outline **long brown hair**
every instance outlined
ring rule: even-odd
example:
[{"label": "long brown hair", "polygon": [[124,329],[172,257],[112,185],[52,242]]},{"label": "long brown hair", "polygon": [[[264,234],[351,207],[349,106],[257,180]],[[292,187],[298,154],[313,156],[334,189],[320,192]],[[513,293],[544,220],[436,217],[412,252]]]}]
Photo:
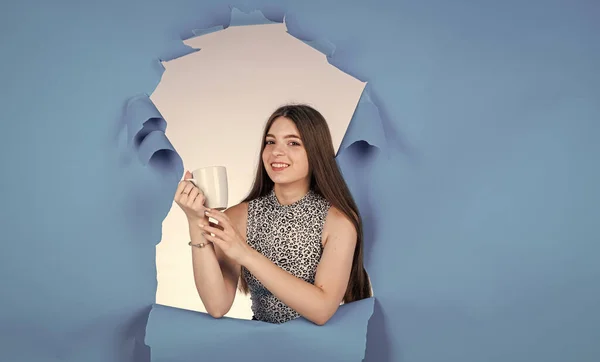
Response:
[{"label": "long brown hair", "polygon": [[[354,253],[351,273],[343,301],[347,303],[371,297],[371,285],[363,263],[363,235],[362,222],[358,208],[338,167],[335,158],[335,153],[329,127],[322,114],[310,106],[302,105],[286,105],[279,108],[269,117],[264,129],[261,150],[255,179],[251,190],[243,202],[247,202],[266,195],[272,190],[274,184],[266,172],[262,158],[266,135],[274,122],[279,117],[284,117],[293,121],[297,128],[306,150],[311,176],[310,187],[314,192],[322,196],[343,213],[352,221],[357,233],[357,241]],[[250,291],[245,280],[241,275],[239,287],[240,291],[246,294]]]}]

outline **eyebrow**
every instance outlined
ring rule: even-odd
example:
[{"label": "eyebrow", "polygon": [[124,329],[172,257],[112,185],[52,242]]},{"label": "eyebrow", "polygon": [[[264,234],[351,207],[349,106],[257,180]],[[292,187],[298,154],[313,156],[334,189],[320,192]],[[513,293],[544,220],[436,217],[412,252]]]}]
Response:
[{"label": "eyebrow", "polygon": [[[297,135],[293,134],[290,134],[286,135],[282,138],[287,139],[291,138],[302,139]],[[267,134],[266,137],[269,137],[276,138],[275,136],[271,134]]]}]

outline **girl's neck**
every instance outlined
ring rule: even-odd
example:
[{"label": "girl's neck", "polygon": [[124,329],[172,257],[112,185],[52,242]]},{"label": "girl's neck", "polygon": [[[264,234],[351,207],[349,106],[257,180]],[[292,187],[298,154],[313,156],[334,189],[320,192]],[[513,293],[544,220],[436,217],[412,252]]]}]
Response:
[{"label": "girl's neck", "polygon": [[275,184],[274,189],[275,195],[281,205],[289,205],[299,200],[307,194],[309,190],[309,183],[304,183],[302,184],[293,184],[289,185]]}]

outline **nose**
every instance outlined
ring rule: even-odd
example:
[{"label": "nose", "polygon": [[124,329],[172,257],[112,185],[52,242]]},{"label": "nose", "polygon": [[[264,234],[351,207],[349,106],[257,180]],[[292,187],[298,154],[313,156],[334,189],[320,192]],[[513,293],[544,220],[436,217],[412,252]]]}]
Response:
[{"label": "nose", "polygon": [[281,144],[274,144],[272,148],[272,153],[275,157],[276,156],[284,155],[284,152],[282,147]]}]

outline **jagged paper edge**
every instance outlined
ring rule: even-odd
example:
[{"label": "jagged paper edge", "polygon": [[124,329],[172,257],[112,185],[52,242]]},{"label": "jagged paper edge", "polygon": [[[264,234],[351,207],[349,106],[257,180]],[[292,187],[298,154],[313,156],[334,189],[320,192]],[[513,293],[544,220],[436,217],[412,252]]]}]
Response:
[{"label": "jagged paper edge", "polygon": [[[381,149],[387,149],[387,144],[378,107],[373,103],[369,93],[369,83],[364,89],[346,132],[338,153],[355,143],[361,141],[367,142],[371,146]],[[144,128],[144,124],[151,119],[159,118],[164,121],[158,110],[147,95],[137,96],[130,99],[127,103],[126,115],[122,121],[127,130],[127,144],[135,146],[134,139]],[[182,42],[189,39],[223,30],[231,26],[274,24],[278,22],[267,19],[260,10],[255,9],[245,13],[234,7],[231,11],[230,23],[211,27],[194,29],[190,37],[182,39]],[[142,164],[148,164],[155,153],[162,150],[175,151],[177,163],[174,167],[179,175],[183,173],[183,164],[181,158],[165,136],[157,136],[156,132],[160,132],[164,135],[166,124],[163,128],[147,134],[167,142],[169,147],[165,146],[154,152],[149,151],[150,147],[137,149]],[[288,31],[288,33],[325,55],[330,65],[337,68],[331,61],[336,49],[335,45],[325,39],[314,39],[308,40],[304,39],[297,33]],[[165,70],[163,63],[185,56],[200,50],[183,44],[185,48],[177,54],[157,59],[160,67],[160,79]],[[362,124],[368,124],[372,121],[375,125],[369,137],[349,136],[353,125]],[[366,355],[368,325],[373,315],[374,308],[373,306],[365,327],[362,361]],[[140,122],[144,117],[132,117],[131,113],[146,112],[152,117],[147,117],[146,121]],[[364,119],[366,114],[374,109],[376,114],[375,120]],[[285,14],[281,22],[285,24],[286,18]],[[143,107],[137,107],[141,100]],[[344,72],[352,76],[359,79],[350,73]]]}]

